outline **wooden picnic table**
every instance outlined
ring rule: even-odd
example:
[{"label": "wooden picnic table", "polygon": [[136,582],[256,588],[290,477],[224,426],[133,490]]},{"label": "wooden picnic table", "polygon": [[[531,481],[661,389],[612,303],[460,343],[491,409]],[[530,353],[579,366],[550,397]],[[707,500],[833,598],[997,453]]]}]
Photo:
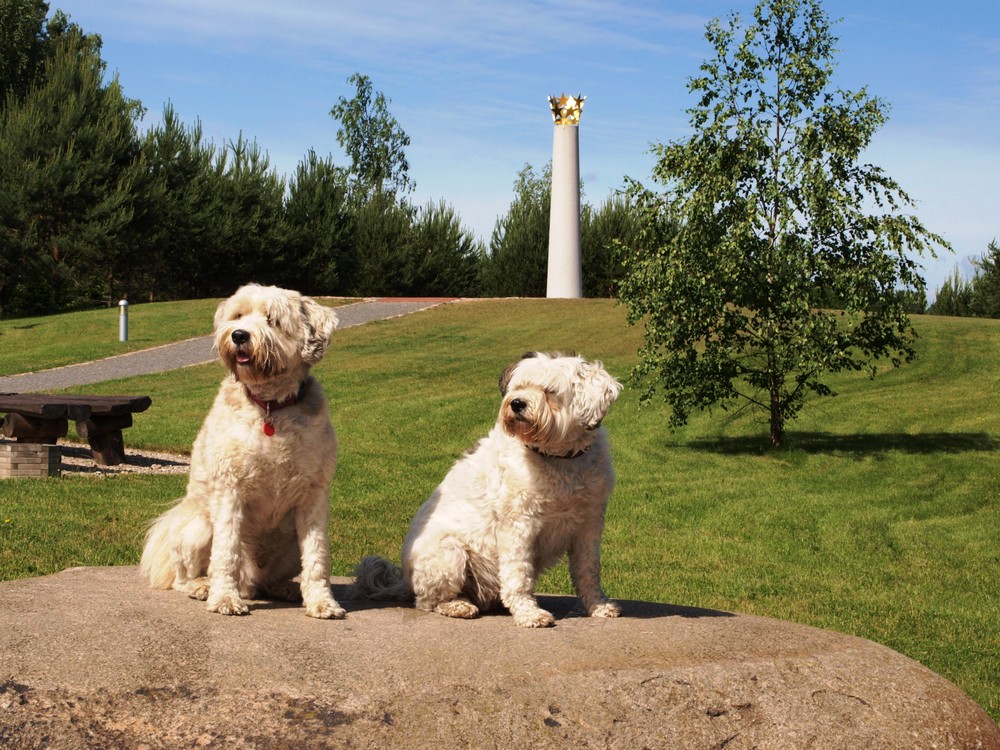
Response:
[{"label": "wooden picnic table", "polygon": [[152,404],[150,396],[84,396],[31,393],[0,393],[0,413],[7,414],[2,423],[2,434],[19,442],[54,443],[68,434],[68,419],[75,420],[77,434],[89,442],[95,462],[100,465],[112,466],[124,462],[125,456],[122,430],[133,425],[132,414],[144,411]]}]

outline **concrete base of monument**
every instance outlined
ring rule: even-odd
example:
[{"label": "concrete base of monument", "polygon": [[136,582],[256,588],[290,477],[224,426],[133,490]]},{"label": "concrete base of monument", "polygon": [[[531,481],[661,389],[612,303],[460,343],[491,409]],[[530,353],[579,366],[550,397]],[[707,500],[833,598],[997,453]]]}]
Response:
[{"label": "concrete base of monument", "polygon": [[[625,600],[620,620],[579,617],[571,597],[545,596],[540,601],[558,617],[554,629],[518,629],[505,614],[464,622],[400,607],[346,601],[347,620],[318,622],[287,603],[257,602],[246,617],[223,617],[176,592],[149,591],[133,567],[71,569],[52,576],[0,583],[0,746],[19,748],[276,748],[280,747],[427,748],[959,748],[1000,749],[1000,727],[955,685],[906,657],[870,641],[760,617]],[[339,600],[349,579],[333,579]]]}]

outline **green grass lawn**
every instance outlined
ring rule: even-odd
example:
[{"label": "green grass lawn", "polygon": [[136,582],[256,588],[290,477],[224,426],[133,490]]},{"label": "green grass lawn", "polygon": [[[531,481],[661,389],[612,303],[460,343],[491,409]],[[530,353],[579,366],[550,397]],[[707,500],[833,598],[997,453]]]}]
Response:
[{"label": "green grass lawn", "polygon": [[0,376],[33,371],[82,362],[151,347],[211,333],[213,316],[219,299],[130,305],[128,342],[119,342],[119,311],[117,307],[41,317],[0,320]]},{"label": "green grass lawn", "polygon": [[[214,313],[220,300],[210,299],[131,305],[129,309],[128,342],[119,342],[119,307],[40,317],[0,320],[0,376],[5,376],[83,362],[211,334]],[[337,298],[323,300],[325,304],[335,306],[356,300]]]},{"label": "green grass lawn", "polygon": [[[608,514],[603,550],[605,587],[611,596],[761,614],[866,637],[902,652],[957,683],[996,718],[1000,717],[1000,420],[996,407],[1000,369],[1000,321],[916,317],[919,359],[902,369],[886,369],[873,381],[856,374],[831,379],[840,396],[813,402],[789,428],[787,449],[768,451],[767,422],[749,413],[699,415],[684,429],[670,433],[664,405],[640,406],[635,388],[627,388],[605,422],[612,441],[619,481]],[[346,575],[365,553],[396,559],[410,517],[458,456],[491,427],[500,400],[496,382],[503,368],[529,349],[562,350],[600,359],[625,382],[641,342],[642,330],[625,326],[623,310],[608,301],[499,300],[456,303],[402,318],[339,331],[315,373],[325,386],[341,444],[340,464],[331,495],[332,573]],[[141,476],[75,477],[46,480],[6,480],[0,484],[0,579],[46,574],[73,565],[135,564],[144,524],[183,491],[184,477]],[[154,403],[126,433],[126,446],[188,450],[223,373],[220,365],[207,365],[164,374],[90,386],[78,392],[150,394]],[[564,564],[545,576],[542,590],[571,592]],[[195,336],[210,324],[212,302],[198,326]]]}]

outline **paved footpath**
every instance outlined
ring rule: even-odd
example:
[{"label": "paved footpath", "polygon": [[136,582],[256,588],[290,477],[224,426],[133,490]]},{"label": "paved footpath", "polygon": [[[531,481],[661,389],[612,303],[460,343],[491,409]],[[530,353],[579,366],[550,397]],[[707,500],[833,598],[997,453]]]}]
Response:
[{"label": "paved footpath", "polygon": [[[4,377],[0,377],[0,393],[42,392],[116,379],[166,371],[214,361],[213,336],[204,336],[91,362]],[[381,298],[365,300],[336,308],[340,329],[417,312],[451,300],[443,298]]]}]

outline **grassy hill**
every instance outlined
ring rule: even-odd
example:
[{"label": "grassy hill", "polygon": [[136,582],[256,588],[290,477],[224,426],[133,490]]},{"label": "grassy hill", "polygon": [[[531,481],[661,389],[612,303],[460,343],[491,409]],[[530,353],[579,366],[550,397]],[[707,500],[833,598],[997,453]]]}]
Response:
[{"label": "grassy hill", "polygon": [[[870,638],[908,655],[957,683],[994,716],[1000,718],[1000,421],[996,406],[1000,376],[1000,321],[916,317],[919,359],[904,368],[883,370],[874,380],[855,374],[830,378],[838,397],[814,401],[789,428],[787,449],[768,451],[767,423],[751,413],[699,415],[683,430],[668,432],[664,405],[640,406],[635,388],[627,388],[605,422],[612,439],[619,482],[609,508],[603,551],[605,587],[610,595],[767,615]],[[396,561],[409,518],[456,458],[489,429],[500,403],[496,380],[504,367],[529,349],[560,350],[599,359],[626,383],[643,331],[625,326],[623,310],[608,301],[498,300],[456,303],[403,318],[339,331],[316,373],[326,388],[341,444],[340,463],[331,496],[333,574],[348,574],[363,554],[380,554]],[[183,490],[184,477],[136,476],[0,482],[0,579],[43,574],[71,565],[135,564],[145,523]],[[154,403],[127,432],[126,446],[188,450],[223,373],[219,365],[206,366],[78,389],[90,393],[147,393]],[[570,592],[565,565],[545,576],[543,590]],[[212,312],[192,311],[208,318],[184,336],[205,333]],[[75,330],[72,315],[42,320]],[[0,346],[6,340],[15,321],[0,323]]]}]

